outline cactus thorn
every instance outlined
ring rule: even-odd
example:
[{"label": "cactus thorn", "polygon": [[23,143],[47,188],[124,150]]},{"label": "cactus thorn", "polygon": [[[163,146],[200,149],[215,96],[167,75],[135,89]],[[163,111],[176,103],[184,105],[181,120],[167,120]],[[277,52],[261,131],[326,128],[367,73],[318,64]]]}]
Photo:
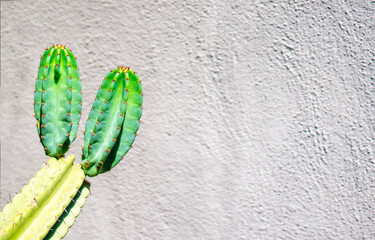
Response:
[{"label": "cactus thorn", "polygon": [[103,111],[100,111],[100,114],[103,114]]},{"label": "cactus thorn", "polygon": [[43,124],[42,123],[41,128],[45,128],[45,125]]},{"label": "cactus thorn", "polygon": [[41,104],[42,106],[46,104],[44,103],[43,101]]},{"label": "cactus thorn", "polygon": [[47,78],[42,78],[43,81],[47,80],[45,79]]},{"label": "cactus thorn", "polygon": [[99,121],[96,121],[96,124],[99,124]]},{"label": "cactus thorn", "polygon": [[91,148],[91,145],[89,143],[88,147]]},{"label": "cactus thorn", "polygon": [[113,142],[116,142],[116,140],[117,139],[113,138]]},{"label": "cactus thorn", "polygon": [[68,101],[68,104],[71,104],[71,101]]},{"label": "cactus thorn", "polygon": [[95,135],[95,132],[92,132],[92,135]]},{"label": "cactus thorn", "polygon": [[45,90],[40,91],[43,93],[45,93]]},{"label": "cactus thorn", "polygon": [[68,112],[67,114],[68,116],[72,114]]},{"label": "cactus thorn", "polygon": [[119,130],[122,128],[118,127],[116,128]]},{"label": "cactus thorn", "polygon": [[72,76],[69,76],[69,79],[72,79]]},{"label": "cactus thorn", "polygon": [[45,113],[43,116],[42,114],[42,117],[46,117]]},{"label": "cactus thorn", "polygon": [[110,89],[108,89],[109,94],[112,90]]},{"label": "cactus thorn", "polygon": [[67,136],[70,136],[70,133],[66,133]]},{"label": "cactus thorn", "polygon": [[59,144],[59,147],[62,147],[62,144]]},{"label": "cactus thorn", "polygon": [[124,117],[124,114],[122,113],[119,115],[122,117]]},{"label": "cactus thorn", "polygon": [[105,100],[104,99],[104,103],[107,103],[109,101]]},{"label": "cactus thorn", "polygon": [[48,150],[45,146],[44,150],[47,151]]},{"label": "cactus thorn", "polygon": [[73,122],[68,123],[71,125],[73,125]]},{"label": "cactus thorn", "polygon": [[110,150],[108,148],[104,151],[108,153]]},{"label": "cactus thorn", "polygon": [[46,138],[44,136],[40,136],[41,140],[42,139]]}]

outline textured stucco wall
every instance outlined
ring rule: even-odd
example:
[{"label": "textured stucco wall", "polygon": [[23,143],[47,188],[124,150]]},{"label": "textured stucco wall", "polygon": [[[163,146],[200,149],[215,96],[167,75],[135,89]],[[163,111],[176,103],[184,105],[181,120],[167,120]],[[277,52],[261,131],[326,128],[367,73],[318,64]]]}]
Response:
[{"label": "textured stucco wall", "polygon": [[67,44],[77,56],[83,87],[83,113],[79,134],[70,151],[80,161],[84,123],[100,82],[109,70],[119,64],[129,65],[138,72],[144,84],[144,113],[140,131],[133,148],[124,160],[112,172],[91,179],[92,194],[66,239],[375,239],[375,53],[375,2],[370,0],[354,1],[136,1],[93,0],[89,1],[13,1],[1,1],[1,207],[22,187],[47,159],[38,140],[32,106],[34,84],[40,55],[46,46],[56,43]]}]

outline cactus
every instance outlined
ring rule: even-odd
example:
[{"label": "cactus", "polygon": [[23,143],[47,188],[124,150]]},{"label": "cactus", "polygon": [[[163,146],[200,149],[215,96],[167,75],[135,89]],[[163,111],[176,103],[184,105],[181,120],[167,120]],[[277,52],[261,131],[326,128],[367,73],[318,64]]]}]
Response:
[{"label": "cactus", "polygon": [[[1,232],[0,239],[41,239],[45,237],[60,216],[64,211],[78,191],[84,181],[85,175],[80,166],[74,163],[74,156],[72,155],[67,158],[56,159],[52,158],[44,165],[30,181],[28,185],[24,186],[20,193],[15,196],[3,209],[0,215],[0,226]],[[74,204],[79,204],[76,200]]]},{"label": "cactus", "polygon": [[139,127],[139,121],[142,114],[142,104],[143,100],[141,84],[137,75],[127,67],[120,66],[108,73],[97,93],[94,103],[85,126],[84,145],[82,152],[82,165],[85,172],[88,176],[95,176],[100,173],[108,171],[118,164],[118,163],[129,150],[134,142],[136,133]]},{"label": "cactus", "polygon": [[34,94],[34,110],[37,123],[37,131],[46,154],[52,157],[11,202],[6,205],[0,214],[0,240],[10,239],[60,239],[64,237],[78,215],[89,194],[89,183],[84,180],[86,175],[91,176],[106,172],[116,166],[132,146],[139,127],[143,100],[142,87],[137,75],[127,67],[120,66],[108,73],[98,92],[85,127],[84,142],[82,153],[82,165],[73,164],[75,156],[63,157],[69,148],[71,143],[75,140],[81,113],[81,86],[77,64],[73,53],[63,45],[54,45],[45,51],[41,58]]},{"label": "cactus", "polygon": [[79,78],[79,73],[76,60],[72,52],[63,45],[54,45],[45,51],[41,58],[38,74],[35,86],[34,101],[34,110],[37,121],[37,128],[41,143],[43,144],[46,155],[57,158],[61,157],[65,154],[76,137],[81,110],[81,102],[82,98],[81,91],[81,84]]}]

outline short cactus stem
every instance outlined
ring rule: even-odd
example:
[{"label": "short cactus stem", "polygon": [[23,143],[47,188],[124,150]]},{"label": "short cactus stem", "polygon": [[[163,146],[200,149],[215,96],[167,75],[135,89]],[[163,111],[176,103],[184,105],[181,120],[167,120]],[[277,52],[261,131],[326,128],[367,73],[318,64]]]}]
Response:
[{"label": "short cactus stem", "polygon": [[79,73],[76,60],[72,52],[63,45],[57,44],[48,48],[41,57],[37,80],[36,79],[34,98],[34,107],[35,117],[38,123],[37,128],[40,139],[48,156],[59,158],[63,156],[68,150],[70,145],[75,139],[81,114],[81,103],[82,99],[81,84],[79,77]]},{"label": "short cactus stem", "polygon": [[118,164],[118,163],[129,150],[135,139],[136,133],[139,127],[139,121],[142,114],[141,106],[143,102],[142,89],[138,76],[128,67],[119,66],[108,73],[99,89],[92,107],[85,127],[84,146],[82,153],[82,165],[83,169],[88,176],[94,176],[108,171]]}]

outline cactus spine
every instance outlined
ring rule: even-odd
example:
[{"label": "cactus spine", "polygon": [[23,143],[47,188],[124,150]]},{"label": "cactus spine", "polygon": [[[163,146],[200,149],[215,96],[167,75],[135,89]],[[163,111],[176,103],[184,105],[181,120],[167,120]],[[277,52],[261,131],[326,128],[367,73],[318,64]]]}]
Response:
[{"label": "cactus spine", "polygon": [[78,124],[80,119],[82,94],[81,96],[81,84],[79,78],[79,73],[76,60],[72,52],[63,45],[54,45],[45,51],[41,58],[38,74],[35,86],[34,103],[34,110],[37,121],[37,128],[41,143],[43,144],[46,155],[58,158],[63,156],[69,148],[71,143],[75,140],[78,128]]},{"label": "cactus spine", "polygon": [[85,175],[80,166],[80,165],[73,164],[74,160],[74,156],[72,155],[65,159],[63,158],[58,160],[52,157],[37,173],[30,181],[28,185],[24,186],[20,193],[15,196],[3,209],[0,215],[0,226],[1,232],[0,239],[28,239],[43,239],[47,234],[74,197],[84,181]]},{"label": "cactus spine", "polygon": [[139,121],[142,114],[142,104],[143,100],[141,84],[137,75],[127,67],[120,66],[109,73],[103,81],[97,95],[85,126],[84,145],[82,153],[82,165],[85,172],[88,176],[93,176],[108,171],[118,164],[118,163],[128,151],[135,140],[135,136],[139,126]]}]

